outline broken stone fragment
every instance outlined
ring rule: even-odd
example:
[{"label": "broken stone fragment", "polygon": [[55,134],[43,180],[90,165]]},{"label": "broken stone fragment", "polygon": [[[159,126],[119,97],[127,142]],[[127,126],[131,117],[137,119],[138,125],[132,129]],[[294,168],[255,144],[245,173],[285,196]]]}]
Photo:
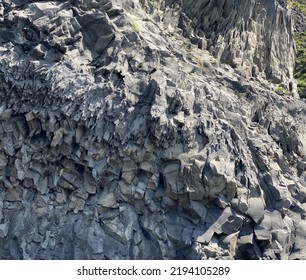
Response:
[{"label": "broken stone fragment", "polygon": [[35,116],[33,112],[32,111],[28,113],[25,115],[25,117],[27,122],[31,121],[36,118],[35,117]]},{"label": "broken stone fragment", "polygon": [[120,180],[119,185],[120,195],[123,200],[125,201],[129,201],[134,198],[135,192],[135,186],[132,185],[132,186],[127,185],[125,182],[121,181]]},{"label": "broken stone fragment", "polygon": [[12,115],[13,114],[13,110],[9,108],[5,109],[6,110],[1,110],[1,107],[0,110],[0,114],[1,112],[0,116],[0,120],[5,120],[9,119]]},{"label": "broken stone fragment", "polygon": [[196,201],[191,200],[186,208],[186,209],[191,217],[195,219],[201,219],[204,221],[205,221],[207,213],[207,209],[202,202]]},{"label": "broken stone fragment", "polygon": [[66,195],[65,191],[59,191],[61,192],[57,192],[56,195],[56,202],[60,204],[62,204],[66,203],[67,199],[67,195]]},{"label": "broken stone fragment", "polygon": [[181,239],[183,228],[182,226],[173,224],[167,224],[166,229],[167,227],[167,232],[169,239],[177,242],[181,240]]},{"label": "broken stone fragment", "polygon": [[217,157],[217,158],[207,161],[204,167],[203,172],[203,180],[205,185],[207,185],[208,189],[209,196],[213,198],[217,197],[221,193],[226,189],[229,184],[229,193],[234,192],[230,190],[235,184],[233,184],[233,177],[232,177],[234,169],[234,162],[226,161],[222,158]]},{"label": "broken stone fragment", "polygon": [[10,137],[2,137],[2,149],[6,154],[10,156],[14,156],[15,155],[15,151],[13,139]]},{"label": "broken stone fragment", "polygon": [[103,221],[103,220],[112,219],[118,216],[119,216],[120,213],[119,208],[111,209],[113,208],[107,208],[102,206],[98,208],[99,215],[99,219]]},{"label": "broken stone fragment", "polygon": [[215,204],[219,207],[224,209],[229,206],[229,204],[227,198],[223,195],[219,195],[214,201]]},{"label": "broken stone fragment", "polygon": [[45,59],[43,58],[45,57],[48,50],[46,47],[40,44],[38,45],[34,48],[31,51],[31,55],[34,59],[39,60]]},{"label": "broken stone fragment", "polygon": [[231,200],[231,205],[233,208],[235,210],[242,213],[247,214],[249,207],[249,206],[246,202],[242,202],[242,201],[236,198],[235,198]]},{"label": "broken stone fragment", "polygon": [[105,207],[110,208],[118,208],[119,206],[119,204],[118,204],[115,196],[114,193],[110,192],[111,193],[105,193],[103,192],[100,196],[98,200],[97,199],[97,203]]},{"label": "broken stone fragment", "polygon": [[75,186],[71,184],[65,180],[61,178],[58,180],[58,186],[64,189],[71,190],[75,190]]},{"label": "broken stone fragment", "polygon": [[138,183],[138,184],[135,189],[135,199],[143,199],[144,195],[145,195],[146,185],[147,184],[142,183]]},{"label": "broken stone fragment", "polygon": [[113,34],[108,34],[110,35],[106,35],[99,37],[94,46],[94,50],[98,53],[102,53],[109,45],[115,37],[115,35]]},{"label": "broken stone fragment", "polygon": [[0,223],[0,236],[1,238],[5,238],[7,236],[9,229],[9,222],[4,222],[6,223]]},{"label": "broken stone fragment", "polygon": [[178,125],[180,127],[185,125],[185,119],[184,112],[182,111],[180,112],[175,116],[173,117],[174,123]]},{"label": "broken stone fragment", "polygon": [[22,201],[22,193],[20,189],[19,188],[11,187],[6,190],[6,193],[5,200],[11,202],[18,202]]},{"label": "broken stone fragment", "polygon": [[142,162],[141,162],[139,166],[140,169],[151,173],[153,174],[155,170],[154,166],[149,162],[144,162],[146,161]]},{"label": "broken stone fragment", "polygon": [[94,254],[99,254],[103,253],[104,246],[103,245],[103,240],[102,236],[101,238],[94,236],[92,236],[88,238],[88,243]]},{"label": "broken stone fragment", "polygon": [[69,208],[73,210],[74,213],[77,213],[84,210],[85,202],[85,200],[74,196],[72,196],[69,202]]},{"label": "broken stone fragment", "polygon": [[254,229],[254,233],[255,233],[256,240],[261,241],[265,241],[269,242],[271,239],[271,232],[269,230],[257,225],[256,225]]},{"label": "broken stone fragment", "polygon": [[41,194],[45,194],[47,192],[48,188],[48,177],[46,177],[42,179],[37,185],[37,189]]},{"label": "broken stone fragment", "polygon": [[0,168],[4,168],[7,164],[8,162],[7,158],[4,154],[4,153],[0,151]]},{"label": "broken stone fragment", "polygon": [[260,223],[261,222],[264,216],[264,208],[265,210],[264,204],[261,198],[259,197],[252,197],[254,198],[250,198],[248,201],[249,206],[248,213],[256,223]]},{"label": "broken stone fragment", "polygon": [[84,180],[84,187],[86,191],[90,194],[95,194],[96,192],[96,184],[91,176],[92,175],[87,174],[87,176],[85,173]]},{"label": "broken stone fragment", "polygon": [[289,197],[287,198],[286,198],[276,202],[274,208],[275,206],[275,209],[282,211],[286,211],[291,207],[292,203],[291,199]]},{"label": "broken stone fragment", "polygon": [[38,243],[39,243],[43,242],[44,238],[44,236],[39,234],[35,234],[33,237],[33,242]]},{"label": "broken stone fragment", "polygon": [[78,176],[75,174],[64,170],[61,175],[61,179],[62,178],[66,181],[72,185],[74,185],[77,180],[78,180]]},{"label": "broken stone fragment", "polygon": [[123,241],[125,240],[125,236],[124,227],[123,223],[119,220],[119,217],[114,217],[116,218],[112,219],[101,221],[101,225],[103,229],[109,233],[113,238],[118,240],[122,242]]},{"label": "broken stone fragment", "polygon": [[59,131],[56,131],[53,138],[51,142],[51,146],[54,147],[56,147],[61,141],[63,137],[63,131],[61,130],[57,130]]}]

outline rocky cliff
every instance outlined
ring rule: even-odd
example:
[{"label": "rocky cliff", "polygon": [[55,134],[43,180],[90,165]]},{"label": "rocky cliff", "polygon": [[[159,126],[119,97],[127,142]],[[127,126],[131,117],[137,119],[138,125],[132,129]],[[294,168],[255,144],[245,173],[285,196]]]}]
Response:
[{"label": "rocky cliff", "polygon": [[157,14],[163,11],[161,18],[169,26],[176,28],[180,28],[185,36],[189,38],[202,49],[207,49],[222,62],[230,65],[235,68],[237,67],[242,68],[244,72],[249,75],[256,75],[258,71],[265,78],[275,82],[280,83],[289,78],[292,80],[292,75],[295,55],[293,45],[292,14],[291,10],[286,8],[284,1],[248,1],[222,0],[214,1],[206,0],[202,1],[198,0],[164,1],[150,1],[142,0],[146,7],[151,7],[150,12]]},{"label": "rocky cliff", "polygon": [[294,53],[291,13],[284,1],[265,0],[181,1],[80,0],[70,1],[32,1],[6,0],[1,2],[0,23],[0,259],[295,259],[306,259],[306,126],[306,104],[294,96],[278,89],[280,85],[294,91],[293,80]]}]

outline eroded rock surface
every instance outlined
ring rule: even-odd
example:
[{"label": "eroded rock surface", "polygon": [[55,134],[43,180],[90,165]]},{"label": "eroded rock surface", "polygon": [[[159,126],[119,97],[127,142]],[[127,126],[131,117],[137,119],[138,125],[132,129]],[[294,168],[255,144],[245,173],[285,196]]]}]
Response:
[{"label": "eroded rock surface", "polygon": [[282,259],[305,259],[306,253],[306,160],[305,139],[306,107],[304,102],[291,95],[277,94],[271,81],[285,85],[292,81],[293,55],[291,12],[281,1],[180,1],[176,6],[170,1],[119,1],[111,0],[89,1],[58,1],[30,2],[5,0],[1,2],[0,20],[0,259]]}]

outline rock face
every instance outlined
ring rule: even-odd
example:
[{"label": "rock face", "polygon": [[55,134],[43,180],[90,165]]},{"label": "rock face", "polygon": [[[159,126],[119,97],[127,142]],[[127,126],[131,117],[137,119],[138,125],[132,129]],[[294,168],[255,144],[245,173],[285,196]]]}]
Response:
[{"label": "rock face", "polygon": [[[207,49],[223,63],[227,63],[234,67],[242,68],[249,75],[260,73],[264,77],[275,82],[280,83],[288,78],[292,80],[292,74],[294,66],[294,57],[295,57],[293,45],[292,14],[291,10],[286,7],[284,1],[259,1],[251,0],[247,1],[223,0],[205,0],[157,1],[141,0],[145,5],[152,8],[148,11],[159,15],[161,9],[166,11],[162,17],[164,22],[168,25],[175,28],[178,27],[182,29],[183,35],[189,38],[201,48]],[[285,52],[287,57],[282,57]]]},{"label": "rock face", "polygon": [[170,1],[135,1],[87,0],[30,2],[6,0],[2,2],[0,17],[0,259],[294,259],[305,259],[306,253],[306,126],[306,104],[292,96],[277,94],[271,81],[284,84],[291,80],[294,54],[290,10],[278,1],[182,1],[175,5]]}]

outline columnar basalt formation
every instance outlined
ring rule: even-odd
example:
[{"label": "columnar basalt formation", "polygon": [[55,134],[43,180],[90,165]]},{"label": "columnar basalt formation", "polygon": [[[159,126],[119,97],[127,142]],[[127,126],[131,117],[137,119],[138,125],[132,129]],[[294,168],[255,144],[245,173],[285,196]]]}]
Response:
[{"label": "columnar basalt formation", "polygon": [[306,149],[306,104],[293,96],[277,92],[274,83],[286,83],[292,79],[293,49],[290,11],[285,4],[273,1],[182,1],[175,5],[170,1],[140,1],[90,0],[29,2],[7,0],[2,2],[0,15],[0,259],[305,259],[306,249]]},{"label": "columnar basalt formation", "polygon": [[294,56],[295,58],[293,34],[292,11],[285,5],[285,1],[225,0],[216,1],[212,0],[200,0],[162,1],[164,0],[153,1],[141,0],[145,7],[150,7],[149,12],[156,14],[160,14],[162,20],[174,28],[179,28],[183,31],[183,35],[190,39],[201,48],[207,49],[223,63],[227,63],[234,67],[242,68],[245,73],[249,75],[255,75],[260,74],[265,78],[277,83],[293,80]]}]

